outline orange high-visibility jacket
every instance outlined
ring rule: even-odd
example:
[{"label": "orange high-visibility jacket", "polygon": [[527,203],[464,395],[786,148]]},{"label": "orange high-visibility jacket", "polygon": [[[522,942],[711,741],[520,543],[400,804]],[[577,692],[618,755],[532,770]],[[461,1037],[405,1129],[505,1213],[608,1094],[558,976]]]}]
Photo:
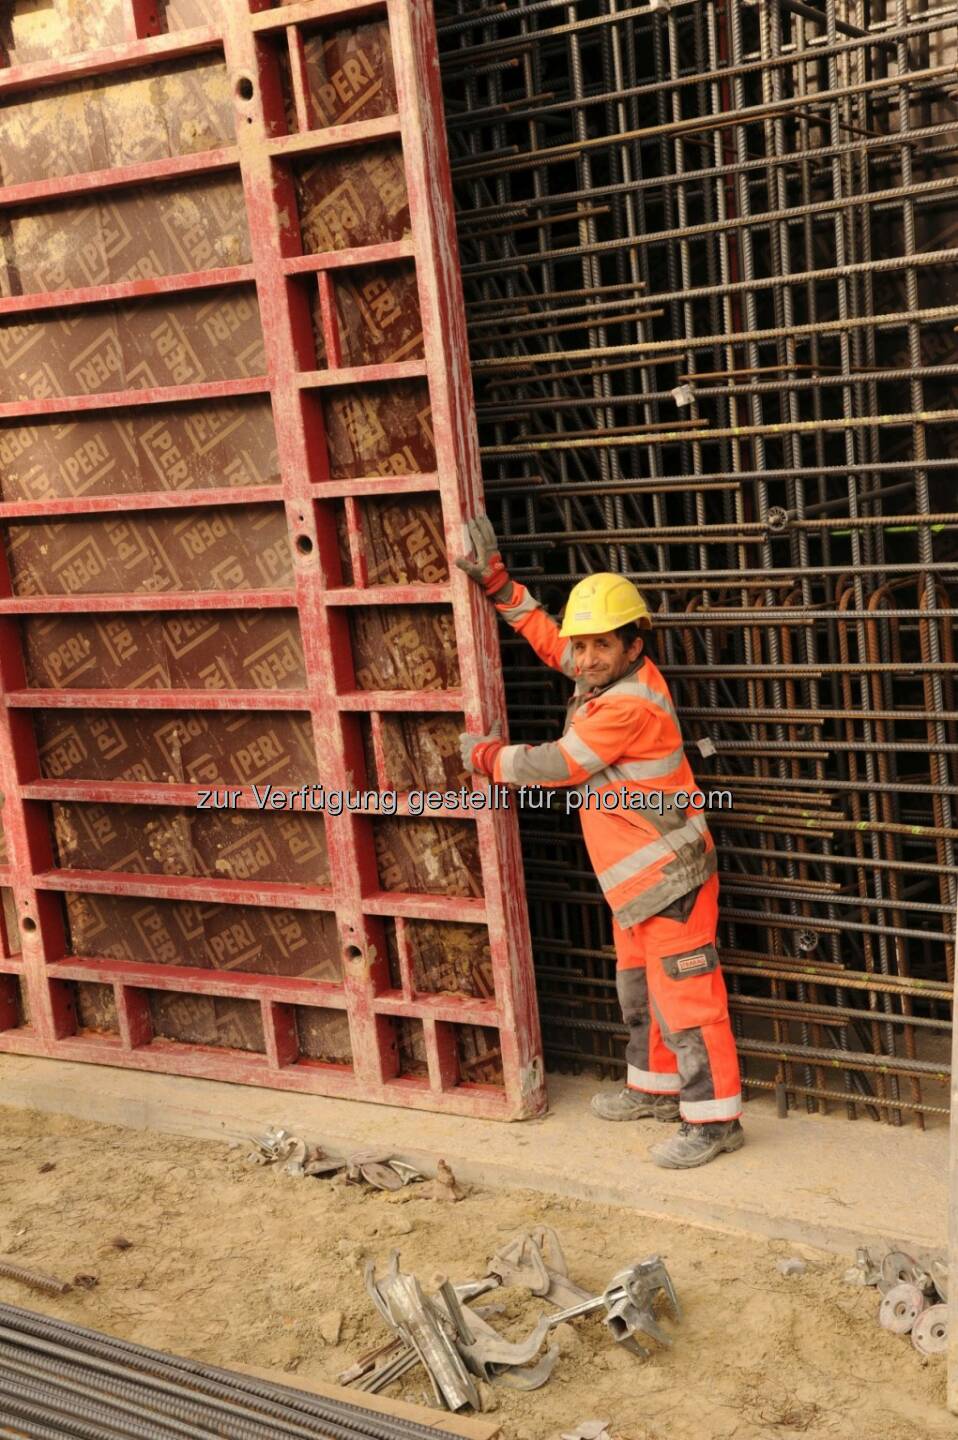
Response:
[{"label": "orange high-visibility jacket", "polygon": [[[535,746],[509,745],[500,750],[494,765],[494,780],[503,784],[579,788],[582,829],[591,862],[618,924],[627,928],[643,921],[705,882],[718,868],[714,844],[701,811],[669,803],[677,791],[698,792],[694,776],[684,752],[681,731],[666,682],[655,664],[644,655],[624,677],[597,691],[588,691],[585,680],[577,679],[561,740]],[[542,661],[575,679],[572,641],[561,639],[558,625],[523,586],[514,581],[509,604],[496,602],[497,612],[528,641]],[[666,797],[660,813],[646,802],[660,791]]]}]

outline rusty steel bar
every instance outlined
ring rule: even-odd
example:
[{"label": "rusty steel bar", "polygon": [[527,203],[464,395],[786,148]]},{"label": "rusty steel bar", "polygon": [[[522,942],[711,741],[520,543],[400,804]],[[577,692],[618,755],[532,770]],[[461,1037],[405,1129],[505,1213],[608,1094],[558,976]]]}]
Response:
[{"label": "rusty steel bar", "polygon": [[[748,1090],[899,1124],[941,1111],[922,1094],[942,1063],[927,1047],[946,1027],[955,949],[941,918],[955,912],[958,671],[952,631],[958,608],[958,550],[949,488],[958,433],[950,294],[958,278],[954,119],[941,87],[954,80],[955,9],[832,0],[715,0],[650,8],[603,0],[587,13],[570,0],[492,7],[454,0],[440,24],[440,55],[456,101],[464,68],[522,45],[520,64],[473,81],[449,128],[486,499],[512,571],[555,611],[573,582],[592,569],[618,569],[644,588],[655,618],[653,656],[668,676],[689,740],[711,739],[711,759],[689,752],[701,787],[731,789],[734,808],[710,816],[723,870],[723,947]],[[621,1035],[603,1028],[614,986],[608,921],[572,819],[561,806],[520,815],[547,1054],[554,1063],[621,1072]],[[564,682],[531,662],[520,639],[502,636],[512,741],[553,739],[565,704]]]}]

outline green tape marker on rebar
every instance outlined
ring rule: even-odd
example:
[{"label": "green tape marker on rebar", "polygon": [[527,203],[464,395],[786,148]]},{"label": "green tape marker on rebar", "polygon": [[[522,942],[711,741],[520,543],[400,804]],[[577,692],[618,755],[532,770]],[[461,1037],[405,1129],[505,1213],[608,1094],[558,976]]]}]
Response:
[{"label": "green tape marker on rebar", "polygon": [[[943,523],[929,526],[884,526],[880,528],[887,534],[898,534],[913,533],[921,530],[930,529],[932,533],[939,533],[947,528]],[[847,538],[856,532],[850,530],[838,530],[829,532],[832,538]]]}]

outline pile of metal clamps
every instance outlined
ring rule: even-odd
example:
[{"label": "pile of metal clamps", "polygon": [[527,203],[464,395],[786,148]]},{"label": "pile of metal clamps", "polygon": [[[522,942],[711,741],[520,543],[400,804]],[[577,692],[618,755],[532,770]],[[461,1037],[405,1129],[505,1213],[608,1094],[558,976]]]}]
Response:
[{"label": "pile of metal clamps", "polygon": [[[656,1255],[637,1261],[614,1275],[601,1293],[592,1293],[570,1280],[558,1236],[548,1226],[519,1233],[493,1255],[483,1278],[456,1285],[443,1278],[432,1296],[425,1294],[416,1276],[400,1271],[398,1251],[391,1254],[385,1273],[377,1277],[375,1261],[366,1265],[366,1287],[374,1304],[396,1338],[363,1357],[338,1379],[367,1391],[380,1391],[420,1363],[426,1369],[438,1404],[448,1409],[483,1408],[478,1382],[534,1391],[548,1380],[560,1355],[557,1345],[547,1343],[557,1325],[587,1315],[600,1313],[612,1340],[643,1360],[651,1356],[648,1340],[667,1346],[673,1342],[655,1316],[655,1304],[663,1295],[676,1321],[682,1318],[672,1281],[661,1258]],[[522,1287],[553,1305],[556,1312],[541,1317],[524,1340],[508,1341],[488,1323],[489,1307],[475,1307],[468,1303],[501,1286]]]},{"label": "pile of metal clamps", "polygon": [[247,1137],[252,1147],[246,1157],[247,1163],[261,1166],[283,1164],[286,1173],[293,1176],[319,1178],[345,1173],[347,1180],[356,1184],[365,1183],[377,1189],[392,1191],[401,1189],[406,1185],[425,1178],[416,1167],[396,1159],[389,1149],[363,1150],[354,1152],[344,1157],[330,1157],[318,1146],[301,1138],[282,1128],[274,1127],[260,1137]]},{"label": "pile of metal clamps", "polygon": [[910,1334],[914,1347],[925,1356],[941,1355],[947,1348],[948,1265],[944,1255],[922,1254],[916,1257],[899,1250],[889,1250],[882,1258],[867,1246],[856,1251],[856,1263],[845,1273],[848,1283],[877,1287],[882,1296],[879,1311],[879,1322],[883,1328],[897,1335]]}]

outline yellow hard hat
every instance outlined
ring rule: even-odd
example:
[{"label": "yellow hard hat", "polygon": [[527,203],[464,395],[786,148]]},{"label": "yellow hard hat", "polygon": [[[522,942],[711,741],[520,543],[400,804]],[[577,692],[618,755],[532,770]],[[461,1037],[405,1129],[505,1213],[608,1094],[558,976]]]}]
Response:
[{"label": "yellow hard hat", "polygon": [[568,598],[560,631],[562,638],[604,633],[634,622],[647,629],[651,628],[651,619],[647,604],[634,584],[619,574],[602,572],[588,577],[575,585]]}]

